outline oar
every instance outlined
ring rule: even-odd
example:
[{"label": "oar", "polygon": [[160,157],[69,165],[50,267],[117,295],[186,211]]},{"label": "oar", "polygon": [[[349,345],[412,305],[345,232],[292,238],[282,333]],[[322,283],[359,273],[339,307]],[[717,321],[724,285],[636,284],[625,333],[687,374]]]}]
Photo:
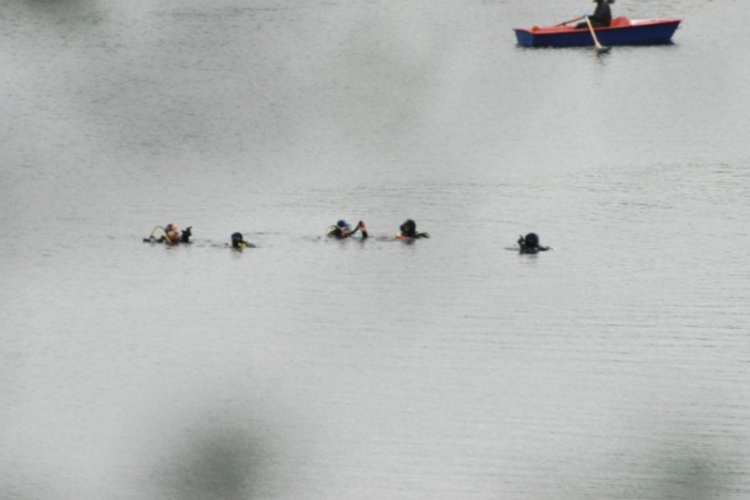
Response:
[{"label": "oar", "polygon": [[556,25],[554,26],[563,26],[573,22],[579,21],[585,18],[587,16],[581,16],[564,22],[563,22]]},{"label": "oar", "polygon": [[604,53],[610,50],[610,47],[605,47],[600,44],[594,30],[590,20],[588,16],[585,17],[589,29],[593,39],[597,53]]}]

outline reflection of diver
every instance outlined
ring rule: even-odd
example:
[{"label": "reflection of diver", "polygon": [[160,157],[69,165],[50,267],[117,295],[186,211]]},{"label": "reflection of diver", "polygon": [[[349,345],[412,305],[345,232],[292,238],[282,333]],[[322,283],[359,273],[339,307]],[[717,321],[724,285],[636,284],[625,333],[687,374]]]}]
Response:
[{"label": "reflection of diver", "polygon": [[330,237],[338,239],[342,239],[353,236],[357,231],[361,231],[361,238],[365,240],[369,236],[364,222],[360,220],[354,230],[351,230],[351,228],[347,221],[342,219],[338,221],[336,225],[330,226],[326,234]]},{"label": "reflection of diver", "polygon": [[[191,243],[189,240],[192,235],[192,227],[188,227],[181,232],[178,227],[170,223],[166,227],[156,226],[152,231],[149,238],[144,238],[143,242],[158,243],[163,243],[169,245],[176,245],[180,243]],[[160,229],[161,235],[157,238],[154,234]]]},{"label": "reflection of diver", "polygon": [[244,241],[242,233],[236,232],[231,235],[231,248],[241,251],[247,248],[255,248],[254,244]]},{"label": "reflection of diver", "polygon": [[414,220],[408,219],[400,226],[400,232],[396,236],[397,239],[402,240],[412,240],[420,238],[430,238],[429,233],[416,231],[416,224]]},{"label": "reflection of diver", "polygon": [[549,250],[549,247],[544,247],[539,245],[539,238],[537,234],[533,233],[529,233],[524,237],[523,235],[519,238],[518,242],[520,249],[520,254],[534,254],[540,251],[545,251]]}]

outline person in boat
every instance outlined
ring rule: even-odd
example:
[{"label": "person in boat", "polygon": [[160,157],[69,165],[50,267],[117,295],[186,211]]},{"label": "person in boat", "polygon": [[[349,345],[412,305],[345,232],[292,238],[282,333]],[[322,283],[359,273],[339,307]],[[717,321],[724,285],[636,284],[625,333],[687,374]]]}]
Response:
[{"label": "person in boat", "polygon": [[[143,240],[144,242],[161,243],[172,245],[176,245],[180,243],[192,243],[189,241],[192,234],[192,227],[188,227],[184,230],[181,231],[176,225],[170,223],[164,227],[158,226],[154,228],[149,238]],[[158,238],[154,237],[154,233],[157,229],[161,229],[162,235]]]},{"label": "person in boat", "polygon": [[539,245],[539,236],[535,233],[529,233],[525,236],[521,235],[518,242],[520,248],[519,252],[522,254],[535,254],[541,251],[546,251],[550,248]]},{"label": "person in boat", "polygon": [[342,219],[338,221],[335,225],[330,226],[327,232],[327,236],[338,239],[343,239],[351,237],[359,230],[361,233],[361,238],[364,239],[368,238],[368,234],[365,223],[360,220],[353,231],[347,221]]},{"label": "person in boat", "polygon": [[[610,4],[614,3],[614,0],[593,0],[597,5],[593,14],[594,15],[583,15],[588,18],[593,28],[610,26],[612,19]],[[589,27],[585,21],[576,25],[576,29],[586,29]]]},{"label": "person in boat", "polygon": [[231,235],[231,248],[241,251],[247,248],[255,248],[255,245],[247,242],[243,239],[243,234],[236,232]]},{"label": "person in boat", "polygon": [[402,240],[412,240],[422,238],[429,238],[429,234],[425,232],[417,232],[416,227],[415,221],[411,219],[407,219],[400,227],[400,231],[396,236],[397,239]]}]

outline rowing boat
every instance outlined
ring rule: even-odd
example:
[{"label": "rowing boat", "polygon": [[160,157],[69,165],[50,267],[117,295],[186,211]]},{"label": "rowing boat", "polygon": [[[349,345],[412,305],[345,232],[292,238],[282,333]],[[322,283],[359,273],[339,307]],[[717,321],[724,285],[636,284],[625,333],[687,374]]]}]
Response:
[{"label": "rowing boat", "polygon": [[[610,26],[593,28],[600,43],[605,46],[624,45],[651,45],[671,43],[671,39],[682,20],[675,19],[632,20],[626,17],[618,17],[612,20]],[[559,25],[550,27],[542,27],[534,26],[528,29],[520,28],[514,29],[519,45],[527,47],[563,47],[586,46],[594,45],[594,41],[591,33],[587,27],[577,29],[572,26]]]}]

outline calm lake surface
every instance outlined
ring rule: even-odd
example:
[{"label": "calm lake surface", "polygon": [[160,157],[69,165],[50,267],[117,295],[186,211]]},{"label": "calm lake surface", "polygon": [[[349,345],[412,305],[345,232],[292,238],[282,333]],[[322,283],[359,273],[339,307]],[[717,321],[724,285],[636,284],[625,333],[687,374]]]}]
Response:
[{"label": "calm lake surface", "polygon": [[[555,24],[594,9],[590,2],[566,0],[322,1],[256,0],[0,0],[0,498],[25,500],[140,499],[423,499],[750,499],[750,75],[745,38],[750,3],[743,1],[619,0],[613,13],[637,19],[676,17],[684,20],[671,46],[623,48],[598,57],[592,49],[525,49],[517,46],[512,28]],[[373,237],[393,236],[407,217],[433,236],[410,245],[384,238],[336,242],[322,236],[339,219],[365,220]],[[155,225],[193,226],[194,245],[170,248],[142,243]],[[554,250],[532,257],[514,251],[518,235],[532,231]],[[239,254],[224,247],[236,230],[259,247]]]}]

